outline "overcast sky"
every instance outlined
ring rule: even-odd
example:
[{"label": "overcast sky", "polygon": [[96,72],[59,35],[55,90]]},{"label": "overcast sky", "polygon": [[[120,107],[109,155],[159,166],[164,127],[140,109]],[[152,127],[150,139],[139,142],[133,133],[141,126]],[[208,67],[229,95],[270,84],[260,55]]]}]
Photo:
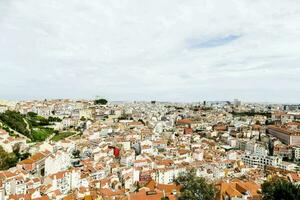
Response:
[{"label": "overcast sky", "polygon": [[0,99],[82,98],[93,98],[97,95],[113,100],[150,100],[179,101],[230,100],[238,98],[244,101],[267,102],[300,102],[300,0],[124,0],[0,0]]}]

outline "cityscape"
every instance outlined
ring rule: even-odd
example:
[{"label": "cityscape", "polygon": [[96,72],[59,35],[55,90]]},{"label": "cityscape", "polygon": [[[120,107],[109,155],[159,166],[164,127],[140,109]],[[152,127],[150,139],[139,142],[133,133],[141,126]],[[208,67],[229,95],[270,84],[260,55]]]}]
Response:
[{"label": "cityscape", "polygon": [[48,100],[41,100],[12,102],[2,101],[0,107],[0,148],[1,152],[0,191],[0,199],[118,199],[122,200],[153,199],[177,199],[184,192],[181,178],[189,173],[202,178],[211,188],[212,196],[206,196],[205,199],[262,199],[263,192],[262,185],[276,177],[296,185],[300,183],[300,105],[244,103],[237,99],[230,101],[206,101],[195,103],[145,102],[109,102],[105,99],[87,100],[72,100],[66,99]]},{"label": "cityscape", "polygon": [[300,200],[300,0],[89,0],[0,0],[0,200]]}]

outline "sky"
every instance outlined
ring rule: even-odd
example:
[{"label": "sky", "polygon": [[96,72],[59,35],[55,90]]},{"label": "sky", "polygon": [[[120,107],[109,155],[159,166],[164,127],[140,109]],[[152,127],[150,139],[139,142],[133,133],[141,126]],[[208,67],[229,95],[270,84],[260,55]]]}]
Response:
[{"label": "sky", "polygon": [[236,98],[249,102],[267,102],[300,103],[300,0],[147,0],[0,0],[0,99],[18,100],[22,99],[71,98],[76,99],[102,97],[111,100],[152,100],[186,102],[209,100],[232,100]]}]

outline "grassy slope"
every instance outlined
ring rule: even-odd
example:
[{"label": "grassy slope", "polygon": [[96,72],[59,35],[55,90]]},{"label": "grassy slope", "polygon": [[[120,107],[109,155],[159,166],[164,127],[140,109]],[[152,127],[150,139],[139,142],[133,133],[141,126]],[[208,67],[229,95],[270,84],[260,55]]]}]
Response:
[{"label": "grassy slope", "polygon": [[49,123],[48,120],[43,117],[39,116],[35,115],[37,114],[22,115],[18,112],[12,111],[7,111],[4,113],[0,114],[0,119],[2,123],[16,131],[22,134],[31,139],[31,141],[36,142],[43,141],[52,134],[54,133],[54,130],[51,128],[44,127],[50,124]]}]

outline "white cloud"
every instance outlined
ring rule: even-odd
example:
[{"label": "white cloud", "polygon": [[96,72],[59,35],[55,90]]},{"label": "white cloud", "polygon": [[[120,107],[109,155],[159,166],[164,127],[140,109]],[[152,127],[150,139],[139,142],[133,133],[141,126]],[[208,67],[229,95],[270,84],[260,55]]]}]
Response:
[{"label": "white cloud", "polygon": [[[90,0],[86,1],[78,0],[10,0],[0,2],[0,71],[1,75],[0,98],[51,98],[62,97],[89,98],[98,95],[105,96],[113,100],[144,100],[154,99],[179,101],[193,101],[207,99],[227,99],[240,98],[246,101],[268,101],[297,102],[300,98],[300,79],[297,75],[300,71],[300,3],[296,0],[266,0],[262,1],[244,0],[192,0],[188,1],[176,0],[151,1],[141,0]],[[215,42],[208,48],[197,48],[197,45],[206,45]],[[190,44],[189,41],[196,41],[196,46]],[[233,36],[237,37],[228,42]]]}]

